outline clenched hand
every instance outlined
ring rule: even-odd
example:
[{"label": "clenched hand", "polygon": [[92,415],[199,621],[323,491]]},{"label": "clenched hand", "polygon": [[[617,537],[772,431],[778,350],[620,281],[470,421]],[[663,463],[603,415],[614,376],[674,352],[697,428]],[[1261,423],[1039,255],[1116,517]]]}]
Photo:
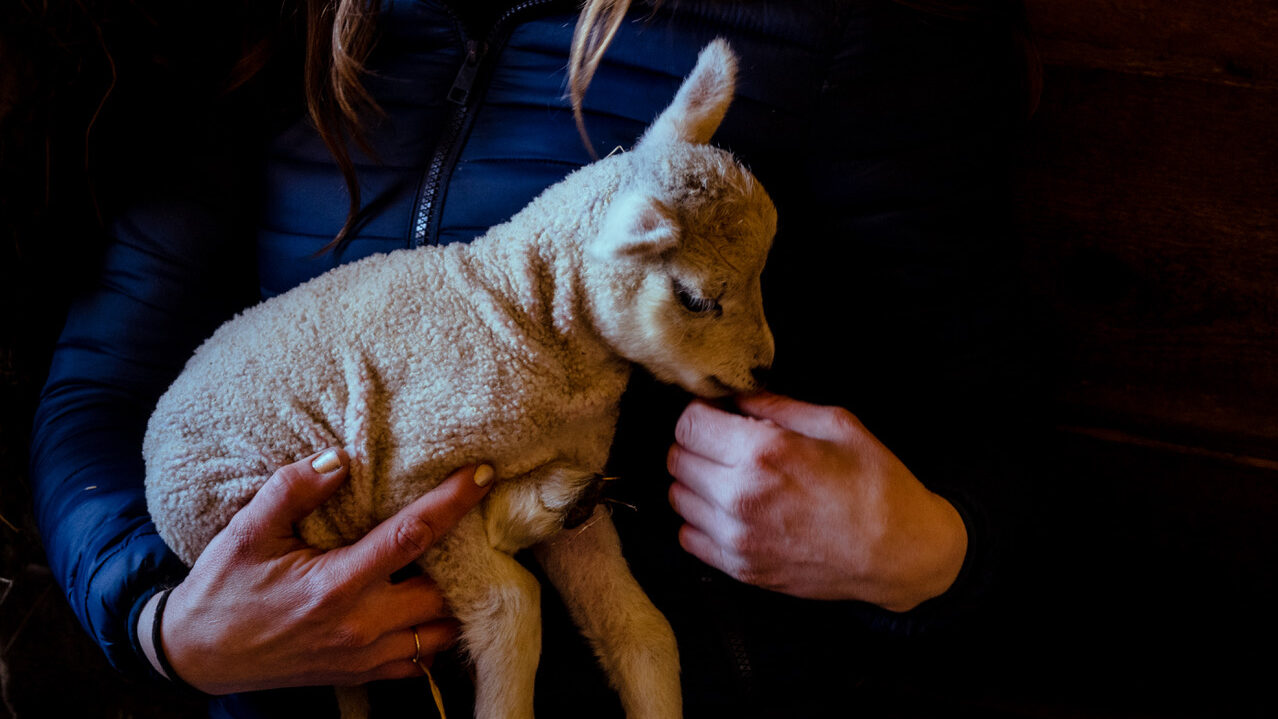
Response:
[{"label": "clenched hand", "polygon": [[761,393],[736,398],[741,414],[730,413],[697,399],[686,408],[676,426],[676,441],[668,453],[668,469],[676,480],[669,490],[670,503],[686,522],[679,534],[681,545],[691,554],[741,581],[799,597],[825,599],[858,599],[902,612],[944,592],[956,580],[967,549],[967,533],[961,517],[948,501],[926,489],[913,474],[852,415],[845,409],[808,404],[780,395]]}]

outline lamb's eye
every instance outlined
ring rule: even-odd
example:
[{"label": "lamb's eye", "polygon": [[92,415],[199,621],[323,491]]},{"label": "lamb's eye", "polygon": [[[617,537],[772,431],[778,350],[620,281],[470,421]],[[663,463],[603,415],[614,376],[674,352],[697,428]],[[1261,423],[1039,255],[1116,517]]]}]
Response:
[{"label": "lamb's eye", "polygon": [[674,293],[681,305],[687,310],[695,314],[703,314],[721,311],[721,306],[717,300],[700,296],[691,290],[678,280],[674,280]]}]

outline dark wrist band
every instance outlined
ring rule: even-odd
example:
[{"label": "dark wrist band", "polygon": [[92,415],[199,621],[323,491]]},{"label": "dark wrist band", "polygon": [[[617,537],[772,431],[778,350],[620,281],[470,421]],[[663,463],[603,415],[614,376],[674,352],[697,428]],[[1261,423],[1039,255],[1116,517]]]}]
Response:
[{"label": "dark wrist band", "polygon": [[160,598],[156,606],[152,627],[152,640],[154,652],[163,674],[175,685],[182,689],[194,692],[201,693],[182,679],[171,664],[164,650],[161,637],[162,621],[165,606],[174,587],[170,587],[160,592]]}]

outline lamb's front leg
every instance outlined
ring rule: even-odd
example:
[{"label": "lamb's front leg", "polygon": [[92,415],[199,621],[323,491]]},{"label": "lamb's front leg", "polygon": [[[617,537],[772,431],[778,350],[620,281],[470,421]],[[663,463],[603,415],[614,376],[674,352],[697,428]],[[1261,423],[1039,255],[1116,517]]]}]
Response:
[{"label": "lamb's front leg", "polygon": [[535,548],[535,553],[574,619],[592,645],[620,698],[629,719],[668,719],[682,716],[682,706],[677,645],[668,621],[655,607],[634,578],[622,556],[618,536],[606,510],[600,506],[581,528],[563,531]]},{"label": "lamb's front leg", "polygon": [[534,682],[541,649],[541,627],[539,585],[535,577],[509,555],[491,548],[478,512],[469,514],[427,557],[424,568],[439,585],[462,628],[462,644],[476,668],[475,719],[532,719]]}]

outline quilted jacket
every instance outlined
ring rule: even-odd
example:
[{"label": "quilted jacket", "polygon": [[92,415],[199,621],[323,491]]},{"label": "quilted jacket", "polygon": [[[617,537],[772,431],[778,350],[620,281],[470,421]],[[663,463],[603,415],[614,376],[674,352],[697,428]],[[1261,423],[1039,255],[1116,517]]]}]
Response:
[{"label": "quilted jacket", "polygon": [[[1007,218],[1005,176],[1017,78],[1007,26],[989,16],[953,18],[890,2],[685,1],[634,10],[612,43],[585,99],[587,130],[599,156],[629,145],[668,101],[704,43],[720,35],[741,57],[737,97],[714,141],[747,162],[779,206],[780,227],[763,284],[778,349],[773,388],[804,399],[848,407],[926,483],[956,503],[968,524],[971,549],[960,580],[948,594],[902,615],[859,604],[806,602],[737,584],[678,550],[675,517],[665,502],[664,453],[685,397],[639,376],[625,403],[613,465],[622,477],[614,515],[636,575],[671,619],[681,643],[689,717],[736,706],[739,716],[768,715],[782,705],[799,717],[837,713],[830,703],[871,666],[855,644],[952,624],[988,593],[1006,518],[998,406],[1008,388],[1007,347],[1020,322],[1009,290],[1014,258]],[[546,0],[501,3],[489,14],[430,0],[385,1],[366,83],[385,115],[367,122],[374,158],[352,146],[364,207],[352,238],[335,251],[319,252],[343,223],[349,201],[341,177],[319,137],[300,112],[264,137],[192,132],[188,149],[156,169],[115,216],[99,279],[71,308],[35,420],[31,465],[36,510],[50,564],[85,628],[117,668],[132,675],[150,673],[130,631],[141,605],[160,587],[178,582],[186,571],[157,536],[144,508],[140,441],[150,409],[197,344],[236,310],[353,259],[398,248],[467,241],[514,213],[537,193],[590,159],[566,106],[565,71],[575,3]],[[599,716],[618,711],[590,658],[548,596],[546,646],[537,702],[547,714]],[[253,713],[273,700],[221,699],[222,710]],[[251,159],[227,169],[230,157]]]}]

